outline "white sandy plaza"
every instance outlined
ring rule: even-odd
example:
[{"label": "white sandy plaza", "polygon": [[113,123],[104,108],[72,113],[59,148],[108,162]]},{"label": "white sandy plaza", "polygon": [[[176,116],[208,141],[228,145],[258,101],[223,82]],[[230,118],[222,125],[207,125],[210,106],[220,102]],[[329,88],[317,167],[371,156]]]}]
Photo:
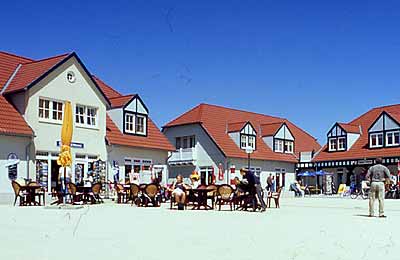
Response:
[{"label": "white sandy plaza", "polygon": [[271,208],[265,213],[257,213],[234,211],[185,211],[169,210],[166,203],[160,208],[141,208],[111,203],[89,206],[76,210],[62,210],[33,207],[23,207],[1,206],[0,227],[2,238],[0,257],[4,259],[147,259],[261,259],[399,259],[400,239],[397,233],[397,224],[400,220],[400,205],[395,201],[386,199],[386,219],[364,217],[367,213],[368,200],[342,198],[283,198],[280,209]]}]

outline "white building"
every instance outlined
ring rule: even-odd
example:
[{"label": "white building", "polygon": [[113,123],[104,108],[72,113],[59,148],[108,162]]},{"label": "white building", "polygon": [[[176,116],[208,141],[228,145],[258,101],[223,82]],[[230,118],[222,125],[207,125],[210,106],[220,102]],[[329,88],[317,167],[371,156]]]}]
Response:
[{"label": "white building", "polygon": [[312,152],[320,150],[320,146],[315,139],[304,131],[285,119],[266,115],[206,104],[201,104],[168,123],[163,127],[163,131],[171,143],[175,143],[177,149],[168,160],[170,178],[175,177],[178,173],[188,177],[194,170],[199,171],[204,185],[212,182],[214,177],[216,183],[230,183],[233,178],[239,175],[240,168],[248,166],[248,155],[245,151],[246,147],[252,147],[254,151],[250,156],[250,167],[260,176],[261,184],[265,187],[267,177],[271,174],[276,177],[276,185],[288,188],[290,183],[294,181],[295,175],[295,167],[301,152]]},{"label": "white building", "polygon": [[[125,171],[127,159],[140,160],[139,173],[144,176],[153,170],[155,164],[165,168],[168,152],[172,147],[148,117],[148,110],[142,111],[145,106],[138,95],[132,95],[127,107],[115,108],[118,100],[125,97],[90,74],[76,54],[72,53],[39,60],[34,60],[0,51],[0,94],[1,108],[0,119],[0,196],[4,202],[14,196],[9,180],[17,178],[26,178],[39,181],[50,191],[57,188],[57,177],[59,167],[56,162],[59,152],[61,128],[65,101],[70,101],[73,107],[74,123],[72,146],[73,168],[72,166],[73,178],[77,183],[91,171],[95,172],[99,162],[106,167],[100,172],[102,180],[113,180],[114,173]],[[119,120],[123,116],[134,121],[129,125],[131,132],[125,132],[123,123]],[[140,109],[132,111],[133,104]],[[127,112],[131,113],[130,117],[125,116]],[[124,176],[119,177],[124,181]]]}]

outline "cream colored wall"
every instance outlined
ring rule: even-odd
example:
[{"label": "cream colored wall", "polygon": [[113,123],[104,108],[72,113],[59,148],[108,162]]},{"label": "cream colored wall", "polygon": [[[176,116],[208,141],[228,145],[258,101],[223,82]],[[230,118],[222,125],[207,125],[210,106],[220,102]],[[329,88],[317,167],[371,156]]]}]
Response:
[{"label": "cream colored wall", "polygon": [[[35,134],[34,143],[34,150],[39,151],[47,151],[58,152],[60,148],[56,146],[56,141],[60,140],[61,123],[48,123],[39,121],[38,112],[38,103],[40,97],[50,98],[62,101],[71,101],[72,105],[73,115],[75,114],[75,105],[77,104],[90,106],[98,108],[97,128],[93,129],[79,127],[74,124],[73,142],[84,143],[84,149],[72,148],[73,158],[75,153],[95,155],[99,155],[102,160],[107,160],[105,140],[106,128],[106,105],[105,100],[74,57],[65,63],[32,88],[28,90],[28,96],[24,118],[32,128]],[[72,83],[67,82],[66,73],[69,71],[73,71],[76,77],[76,81]]]}]

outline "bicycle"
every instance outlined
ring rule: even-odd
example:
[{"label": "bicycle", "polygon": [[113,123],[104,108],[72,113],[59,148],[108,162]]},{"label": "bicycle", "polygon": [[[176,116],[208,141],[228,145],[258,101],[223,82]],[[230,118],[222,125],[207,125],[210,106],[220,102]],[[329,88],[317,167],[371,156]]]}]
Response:
[{"label": "bicycle", "polygon": [[363,199],[367,199],[369,196],[369,192],[368,190],[360,189],[361,190],[355,189],[352,193],[351,191],[350,197],[353,199],[355,199],[359,197],[360,195],[362,198]]}]

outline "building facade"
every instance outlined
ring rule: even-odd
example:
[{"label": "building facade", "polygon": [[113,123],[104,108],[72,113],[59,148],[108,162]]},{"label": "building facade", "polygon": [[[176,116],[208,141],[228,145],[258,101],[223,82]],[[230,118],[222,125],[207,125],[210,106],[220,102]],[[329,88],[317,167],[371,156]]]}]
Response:
[{"label": "building facade", "polygon": [[336,188],[341,184],[349,185],[353,182],[359,186],[361,181],[365,179],[365,175],[369,167],[373,165],[377,157],[382,157],[385,165],[390,169],[391,173],[397,175],[399,171],[400,149],[400,105],[387,106],[374,108],[348,123],[335,123],[328,132],[326,143],[320,151],[316,154],[312,160],[302,162],[298,164],[298,172],[309,170],[322,170],[333,173],[333,182]]},{"label": "building facade", "polygon": [[[88,173],[94,173],[101,181],[114,180],[115,175],[121,182],[126,179],[118,173],[125,171],[125,158],[140,159],[140,169],[135,169],[144,177],[154,170],[153,165],[162,165],[165,171],[168,152],[174,148],[152,122],[147,107],[144,115],[132,111],[133,103],[137,107],[145,105],[138,95],[123,96],[96,77],[92,76],[75,52],[39,60],[35,60],[3,52],[0,52],[0,88],[2,108],[0,115],[0,192],[6,200],[14,195],[9,181],[18,178],[25,178],[38,181],[50,191],[58,188],[58,169],[57,160],[60,147],[60,136],[65,101],[70,101],[73,109],[74,123],[72,146],[73,165],[72,169],[73,179],[77,183],[82,182]],[[118,116],[123,117],[129,112],[131,120],[135,120],[130,124],[131,132],[125,132]],[[117,110],[119,100],[129,97],[130,106]],[[8,109],[3,111],[3,106]]]},{"label": "building facade", "polygon": [[290,183],[294,181],[296,165],[300,152],[315,152],[321,148],[313,137],[286,119],[207,104],[201,104],[168,123],[163,128],[163,132],[171,143],[175,144],[176,150],[168,160],[170,179],[181,173],[186,179],[194,170],[200,173],[202,183],[207,184],[214,181],[218,183],[230,183],[235,177],[239,177],[239,170],[243,167],[248,167],[249,159],[245,149],[250,147],[252,151],[250,155],[250,168],[259,175],[263,186],[265,186],[267,177],[271,174],[276,177],[276,185],[288,188]]}]

